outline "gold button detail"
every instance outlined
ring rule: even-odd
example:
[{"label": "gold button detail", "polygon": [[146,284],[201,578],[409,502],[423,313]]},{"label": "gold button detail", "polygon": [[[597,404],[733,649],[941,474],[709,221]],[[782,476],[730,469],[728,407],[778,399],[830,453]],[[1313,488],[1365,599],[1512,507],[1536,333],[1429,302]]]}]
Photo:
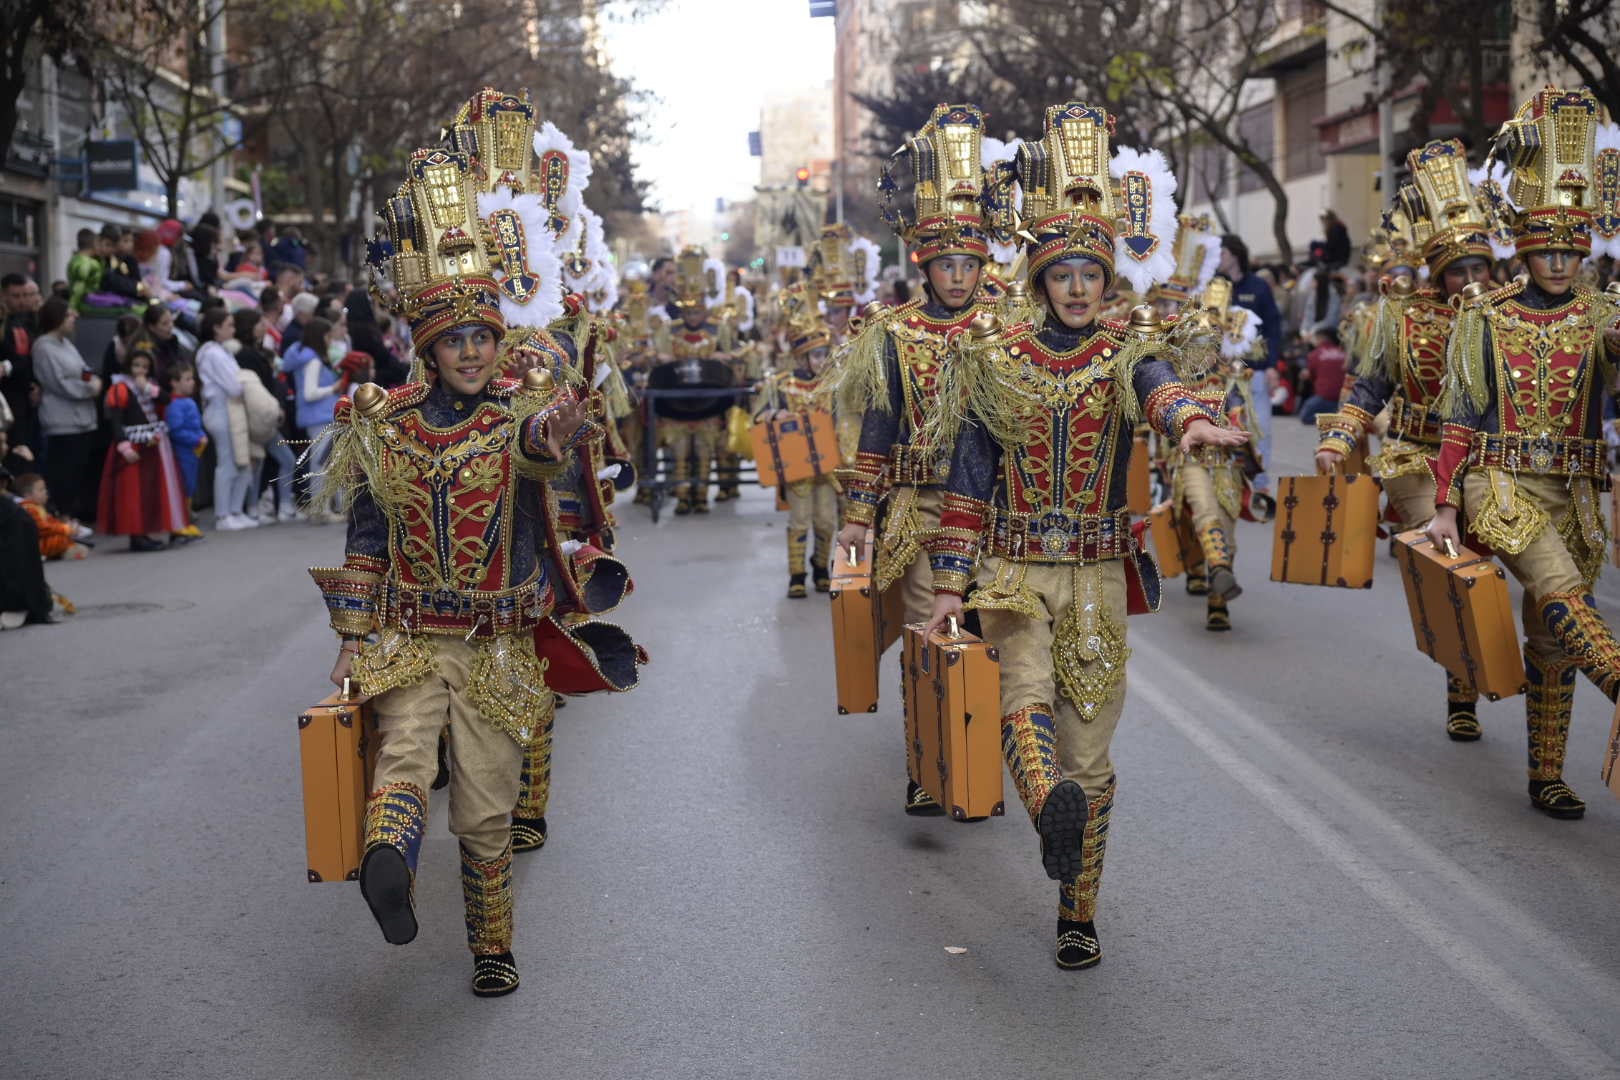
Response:
[{"label": "gold button detail", "polygon": [[472,470],[469,468],[464,467],[460,472],[460,479],[464,482],[471,482],[473,477]]},{"label": "gold button detail", "polygon": [[459,401],[453,403],[454,409],[459,412],[464,411],[465,407],[463,403]]}]

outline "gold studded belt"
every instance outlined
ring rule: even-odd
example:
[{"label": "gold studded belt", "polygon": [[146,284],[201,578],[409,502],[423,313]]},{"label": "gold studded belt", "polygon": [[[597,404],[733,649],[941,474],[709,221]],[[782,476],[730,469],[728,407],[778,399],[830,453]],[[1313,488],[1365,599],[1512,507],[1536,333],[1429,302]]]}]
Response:
[{"label": "gold studded belt", "polygon": [[1130,527],[1129,508],[1098,514],[1057,511],[1023,514],[997,507],[988,530],[985,553],[1011,559],[1038,562],[1094,562],[1117,558],[1134,553],[1137,548]]},{"label": "gold studded belt", "polygon": [[1395,397],[1390,404],[1391,417],[1388,431],[1389,437],[1398,437],[1403,440],[1437,447],[1441,443],[1443,420],[1432,417],[1429,408],[1415,405],[1403,397]]},{"label": "gold studded belt", "polygon": [[552,588],[543,578],[511,589],[490,591],[479,590],[427,589],[389,582],[382,589],[379,608],[379,619],[383,626],[398,626],[414,632],[451,634],[460,633],[470,637],[490,637],[532,629],[544,619],[553,605]]},{"label": "gold studded belt", "polygon": [[1535,474],[1556,475],[1604,480],[1607,475],[1605,444],[1601,440],[1543,435],[1495,434],[1475,432],[1470,452],[1470,463],[1474,466]]}]

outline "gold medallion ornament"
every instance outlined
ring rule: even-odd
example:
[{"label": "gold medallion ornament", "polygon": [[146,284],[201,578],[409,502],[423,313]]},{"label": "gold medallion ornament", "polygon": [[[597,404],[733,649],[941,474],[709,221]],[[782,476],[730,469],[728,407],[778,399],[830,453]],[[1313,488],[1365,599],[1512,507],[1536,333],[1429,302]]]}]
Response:
[{"label": "gold medallion ornament", "polygon": [[1052,646],[1053,673],[1060,692],[1074,704],[1083,722],[1092,722],[1117,697],[1126,675],[1126,663],[1131,653],[1126,641],[1124,625],[1105,603],[1102,576],[1110,564],[1076,564],[1073,569],[1074,599],[1055,628]]}]

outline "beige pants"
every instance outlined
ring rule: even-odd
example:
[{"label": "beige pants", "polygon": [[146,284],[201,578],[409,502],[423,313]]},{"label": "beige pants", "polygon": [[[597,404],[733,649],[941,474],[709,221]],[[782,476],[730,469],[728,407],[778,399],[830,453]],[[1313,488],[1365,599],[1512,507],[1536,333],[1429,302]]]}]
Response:
[{"label": "beige pants", "polygon": [[789,567],[790,574],[804,574],[804,556],[808,536],[813,532],[815,539],[814,552],[824,567],[832,556],[833,538],[838,526],[837,492],[830,476],[788,484],[785,492],[789,513],[787,531]]},{"label": "beige pants", "polygon": [[[1541,607],[1547,596],[1592,588],[1601,564],[1602,551],[1594,558],[1581,540],[1568,483],[1563,479],[1521,475],[1514,482],[1519,492],[1548,514],[1550,521],[1518,555],[1497,551],[1503,564],[1523,586],[1522,618],[1527,644],[1532,651],[1546,657],[1562,656],[1564,648],[1541,617]],[[1464,498],[1472,520],[1495,495],[1484,472],[1472,471],[1464,477]]]},{"label": "beige pants", "polygon": [[[1195,534],[1203,547],[1207,566],[1232,566],[1235,560],[1236,548],[1236,534],[1233,517],[1219,496],[1215,470],[1195,461],[1186,461],[1177,467],[1176,481],[1186,505]],[[1220,478],[1224,482],[1233,476],[1232,470],[1225,470],[1226,475]],[[1211,529],[1220,531],[1218,539],[1211,537]],[[1241,500],[1241,491],[1235,496]]]},{"label": "beige pants", "polygon": [[672,457],[672,480],[678,495],[687,495],[706,501],[710,471],[713,459],[721,447],[724,430],[722,418],[700,421],[659,420],[658,431],[660,445],[669,449]]},{"label": "beige pants", "polygon": [[483,861],[498,858],[509,844],[511,811],[517,799],[524,750],[511,738],[482,719],[465,694],[476,650],[457,635],[424,635],[435,654],[434,670],[422,681],[388,691],[373,700],[381,740],[372,790],[407,782],[426,795],[437,772],[437,745],[441,733],[446,733],[450,765],[449,828],[471,855]]},{"label": "beige pants", "polygon": [[1432,476],[1419,474],[1408,474],[1382,480],[1383,487],[1390,504],[1399,519],[1399,531],[1405,531],[1426,527],[1436,514],[1436,487]]},{"label": "beige pants", "polygon": [[[979,569],[977,603],[985,638],[999,649],[1001,666],[1001,709],[1004,717],[1034,705],[1053,716],[1059,769],[1064,777],[1080,784],[1091,799],[1102,795],[1115,773],[1109,749],[1122,712],[1125,695],[1126,584],[1124,563],[1116,559],[1088,565],[1021,563],[987,556]],[[1024,610],[997,609],[991,604],[1007,604]]]}]

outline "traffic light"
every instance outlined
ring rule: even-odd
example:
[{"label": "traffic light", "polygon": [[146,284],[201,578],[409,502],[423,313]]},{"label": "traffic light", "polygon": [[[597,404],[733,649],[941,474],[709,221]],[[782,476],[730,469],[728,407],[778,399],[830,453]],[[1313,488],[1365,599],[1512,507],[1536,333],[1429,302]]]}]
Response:
[{"label": "traffic light", "polygon": [[798,187],[802,189],[808,186],[811,172],[808,166],[801,166],[796,172],[795,176],[797,181]]}]

